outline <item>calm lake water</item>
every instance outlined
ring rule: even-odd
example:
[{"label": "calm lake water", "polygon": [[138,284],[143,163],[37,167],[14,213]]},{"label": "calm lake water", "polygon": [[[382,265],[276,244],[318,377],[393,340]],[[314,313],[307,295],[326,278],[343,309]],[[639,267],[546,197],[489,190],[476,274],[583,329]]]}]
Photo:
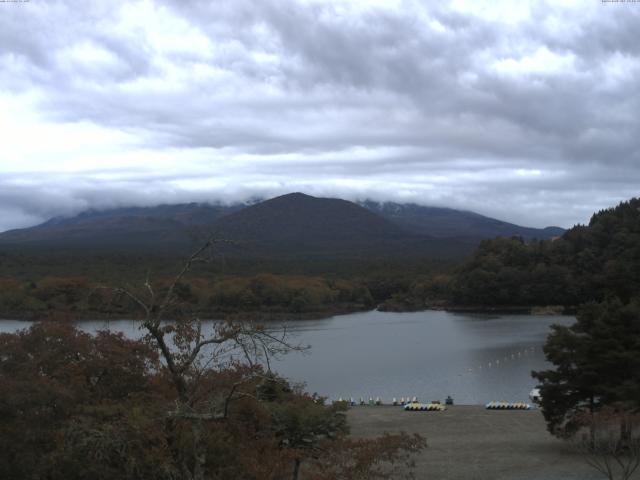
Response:
[{"label": "calm lake water", "polygon": [[[399,313],[373,311],[339,316],[321,320],[290,322],[286,325],[295,342],[311,345],[307,353],[294,352],[272,363],[272,368],[293,381],[306,382],[307,390],[335,399],[339,398],[380,397],[387,402],[393,397],[417,396],[422,401],[442,400],[450,394],[458,404],[482,404],[492,400],[528,401],[528,393],[536,385],[529,372],[547,367],[541,348],[552,323],[568,325],[575,321],[572,317],[553,316],[456,314],[438,311]],[[89,321],[78,324],[83,330],[92,331],[106,328],[122,332],[131,337],[139,336],[138,324],[129,320],[109,321]],[[25,322],[2,320],[0,324],[0,331],[11,331],[28,326]]]}]

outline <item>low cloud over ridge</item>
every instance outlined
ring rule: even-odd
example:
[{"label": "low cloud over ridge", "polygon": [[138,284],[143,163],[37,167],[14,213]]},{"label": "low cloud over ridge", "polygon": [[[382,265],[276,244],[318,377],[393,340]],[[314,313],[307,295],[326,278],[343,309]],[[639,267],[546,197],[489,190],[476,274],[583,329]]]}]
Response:
[{"label": "low cloud over ridge", "polygon": [[640,89],[639,3],[455,1],[446,6],[437,2],[390,1],[262,1],[194,2],[92,2],[79,8],[75,2],[0,3],[0,135],[0,230],[34,224],[49,217],[92,208],[192,201],[235,201],[296,191],[343,198],[406,201],[468,209],[529,226],[568,225],[587,221],[591,212],[638,194],[640,179]]}]

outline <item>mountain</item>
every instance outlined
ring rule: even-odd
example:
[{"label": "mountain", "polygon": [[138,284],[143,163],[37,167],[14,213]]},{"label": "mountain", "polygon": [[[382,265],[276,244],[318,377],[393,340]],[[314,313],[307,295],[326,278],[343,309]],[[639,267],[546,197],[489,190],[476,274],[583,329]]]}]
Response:
[{"label": "mountain", "polygon": [[228,206],[190,203],[175,205],[161,205],[153,207],[136,207],[112,209],[103,211],[89,210],[70,218],[56,217],[34,227],[12,230],[0,234],[0,245],[32,249],[53,248],[63,248],[87,250],[117,250],[164,249],[187,248],[192,242],[192,232],[203,225],[211,225],[223,216],[239,210],[245,206],[240,204]]},{"label": "mountain", "polygon": [[526,240],[537,239],[547,239],[562,235],[565,230],[559,227],[548,227],[540,229],[521,226],[484,216],[473,212],[457,210],[448,208],[422,206],[414,204],[401,204],[390,202],[381,203],[368,200],[361,203],[362,206],[394,223],[409,232],[441,238],[456,238],[474,240],[479,240],[487,238],[519,236]]},{"label": "mountain", "polygon": [[365,257],[369,255],[437,257],[455,257],[469,253],[482,238],[517,235],[527,238],[548,238],[563,231],[555,228],[541,230],[522,227],[468,212],[406,204],[365,202],[360,205],[345,200],[314,197],[300,193],[292,193],[253,204],[221,205],[197,204],[164,205],[142,208],[123,208],[100,211],[90,210],[69,218],[54,218],[38,226],[0,233],[0,249],[13,251],[60,249],[76,252],[80,251],[141,252],[153,251],[186,252],[211,234],[240,243],[236,247],[223,246],[223,251],[231,255],[260,256],[280,256]]},{"label": "mountain", "polygon": [[212,230],[219,237],[241,241],[260,251],[281,254],[312,254],[335,255],[391,252],[395,249],[424,240],[376,214],[354,203],[339,199],[314,197],[300,193],[291,193],[262,202],[221,218],[213,225]]}]

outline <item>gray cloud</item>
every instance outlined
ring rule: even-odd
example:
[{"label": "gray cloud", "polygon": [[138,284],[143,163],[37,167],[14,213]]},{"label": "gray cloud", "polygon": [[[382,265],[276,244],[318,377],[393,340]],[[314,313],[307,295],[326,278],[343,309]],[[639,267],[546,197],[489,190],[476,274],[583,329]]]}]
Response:
[{"label": "gray cloud", "polygon": [[526,15],[511,12],[513,2],[492,2],[480,13],[471,2],[463,8],[414,1],[346,2],[289,1],[169,2],[159,0],[121,4],[94,2],[79,8],[72,2],[2,4],[0,19],[0,86],[6,94],[0,96],[15,112],[5,114],[11,133],[6,152],[0,151],[0,230],[35,223],[52,215],[76,213],[84,208],[186,201],[234,201],[298,190],[353,199],[374,198],[465,208],[526,225],[571,224],[587,221],[592,212],[637,194],[640,177],[640,89],[640,44],[637,40],[640,7],[632,4],[597,4],[586,0],[558,8],[553,2],[529,2]]}]

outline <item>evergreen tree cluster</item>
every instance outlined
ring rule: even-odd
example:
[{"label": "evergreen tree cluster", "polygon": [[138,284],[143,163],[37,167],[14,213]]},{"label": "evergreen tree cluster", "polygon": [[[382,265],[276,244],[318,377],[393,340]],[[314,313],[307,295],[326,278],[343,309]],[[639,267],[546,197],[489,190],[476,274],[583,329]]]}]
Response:
[{"label": "evergreen tree cluster", "polygon": [[[589,431],[593,448],[596,436],[594,419],[604,412],[621,420],[640,411],[640,199],[633,199],[614,208],[595,213],[588,226],[574,227],[558,240],[527,246],[521,244],[520,251],[529,251],[527,258],[534,259],[537,265],[553,260],[565,272],[564,281],[555,285],[563,304],[580,304],[575,323],[571,327],[554,326],[544,348],[547,359],[554,365],[554,369],[532,373],[540,383],[543,412],[549,431],[558,436],[570,437],[582,430]],[[617,434],[620,448],[628,448],[631,436],[623,427]],[[534,262],[530,261],[525,269],[529,273]]]},{"label": "evergreen tree cluster", "polygon": [[569,230],[561,237],[551,240],[526,243],[520,238],[499,238],[482,242],[472,257],[457,270],[451,292],[451,299],[455,304],[500,306],[515,305],[555,305],[576,306],[589,301],[601,301],[613,295],[626,303],[640,292],[640,199],[635,198],[594,214],[587,226],[579,225]]},{"label": "evergreen tree cluster", "polygon": [[606,406],[625,411],[638,411],[640,407],[640,300],[635,300],[627,304],[618,299],[609,299],[601,303],[592,302],[583,306],[578,313],[576,323],[569,327],[555,325],[544,347],[545,356],[556,368],[552,370],[533,372],[533,376],[539,381],[544,415],[550,431],[559,436],[571,436],[581,428],[585,419],[584,412],[592,414]]}]

